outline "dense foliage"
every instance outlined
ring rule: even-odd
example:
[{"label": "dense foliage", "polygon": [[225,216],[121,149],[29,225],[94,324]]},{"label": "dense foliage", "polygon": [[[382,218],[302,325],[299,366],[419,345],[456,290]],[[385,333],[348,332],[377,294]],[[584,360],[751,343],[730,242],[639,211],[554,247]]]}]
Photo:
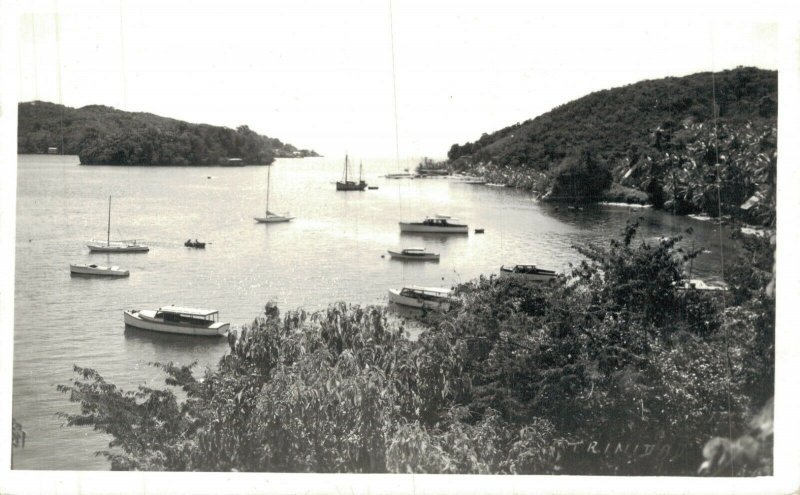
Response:
[{"label": "dense foliage", "polygon": [[229,158],[238,158],[249,164],[269,164],[277,157],[316,156],[313,151],[300,150],[277,139],[259,135],[243,125],[235,129],[203,124],[192,124],[147,113],[126,112],[99,105],[93,105],[76,109],[52,103],[38,101],[19,104],[18,135],[18,153],[44,153],[54,147],[59,153],[79,155],[82,164],[145,165],[223,165]]},{"label": "dense foliage", "polygon": [[388,318],[385,308],[334,305],[321,312],[292,311],[281,317],[275,305],[268,304],[263,315],[228,340],[230,349],[214,370],[205,370],[201,378],[192,365],[162,364],[169,385],[182,388],[120,390],[93,370],[75,367],[78,377],[59,389],[80,405],[80,412],[63,415],[69,425],[89,425],[114,437],[106,454],[115,469],[245,471],[692,475],[702,463],[704,444],[714,437],[712,474],[763,474],[771,471],[771,448],[765,447],[758,456],[734,457],[717,454],[748,430],[748,420],[772,397],[774,373],[774,335],[773,246],[760,237],[747,244],[749,261],[735,260],[729,292],[683,290],[683,265],[697,254],[679,247],[678,238],[665,238],[653,245],[637,240],[635,224],[609,246],[583,246],[587,260],[549,285],[536,285],[505,278],[484,278],[456,287],[459,303],[449,314],[425,316],[427,329],[414,341],[407,339],[401,322]]},{"label": "dense foliage", "polygon": [[[709,190],[716,181],[715,164],[721,163],[722,212],[736,211],[747,198],[774,185],[774,165],[776,149],[777,99],[777,72],[751,68],[738,68],[713,74],[701,73],[684,77],[645,81],[619,88],[597,92],[558,107],[536,118],[484,135],[475,142],[452,146],[448,154],[452,169],[485,175],[491,181],[527,188],[543,193],[552,192],[564,181],[558,172],[564,159],[574,159],[587,151],[593,154],[599,167],[606,168],[616,182],[648,193],[656,204],[684,212],[702,212],[717,215],[716,198]],[[585,185],[586,198],[595,198],[604,194],[600,184]],[[714,124],[715,111],[717,119],[716,139]],[[552,193],[553,199],[564,196]]]}]

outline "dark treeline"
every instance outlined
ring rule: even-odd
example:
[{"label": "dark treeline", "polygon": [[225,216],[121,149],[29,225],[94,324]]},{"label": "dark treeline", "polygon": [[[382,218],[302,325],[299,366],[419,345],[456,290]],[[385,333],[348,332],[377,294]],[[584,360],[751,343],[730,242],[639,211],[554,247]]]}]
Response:
[{"label": "dark treeline", "polygon": [[321,312],[292,311],[282,317],[272,303],[252,324],[229,336],[229,351],[214,368],[199,374],[191,365],[161,364],[168,385],[183,388],[181,400],[172,390],[141,386],[135,391],[120,390],[92,369],[75,367],[79,377],[60,388],[81,410],[63,415],[71,426],[90,426],[113,437],[106,455],[113,469],[229,471],[674,475],[764,475],[772,473],[772,435],[770,409],[774,378],[775,297],[772,240],[760,236],[743,239],[747,259],[733,260],[728,275],[729,291],[683,290],[686,264],[698,253],[680,248],[675,237],[648,244],[638,239],[634,224],[610,245],[581,248],[588,259],[549,285],[526,284],[511,279],[483,278],[456,287],[460,303],[446,315],[429,315],[419,340],[406,339],[401,322],[388,319],[385,308],[334,305]]},{"label": "dark treeline", "polygon": [[38,101],[19,104],[18,153],[45,153],[52,147],[59,153],[78,155],[82,164],[140,165],[213,165],[224,164],[231,158],[239,158],[246,164],[271,164],[276,157],[318,156],[312,151],[298,149],[277,139],[259,135],[244,125],[234,129],[203,124],[194,124],[146,113],[125,112],[104,106],[92,105],[76,109],[52,103]]},{"label": "dark treeline", "polygon": [[700,73],[684,77],[645,81],[619,88],[597,92],[560,106],[538,117],[482,136],[477,141],[451,147],[448,156],[453,170],[483,175],[491,181],[527,188],[553,200],[649,200],[656,205],[677,213],[704,213],[714,216],[718,214],[716,183],[719,174],[722,214],[739,216],[750,223],[771,224],[770,212],[775,206],[761,203],[742,211],[739,206],[754,195],[766,196],[775,183],[777,140],[777,72],[751,68],[738,68],[716,73]]}]

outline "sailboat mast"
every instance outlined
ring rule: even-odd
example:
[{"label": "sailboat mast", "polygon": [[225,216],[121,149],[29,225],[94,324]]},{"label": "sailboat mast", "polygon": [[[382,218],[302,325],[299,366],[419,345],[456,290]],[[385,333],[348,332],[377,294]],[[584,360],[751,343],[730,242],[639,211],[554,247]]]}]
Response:
[{"label": "sailboat mast", "polygon": [[359,183],[362,182],[363,163],[363,162],[360,161],[359,174]]},{"label": "sailboat mast", "polygon": [[267,184],[266,205],[266,211],[265,216],[269,216],[269,211],[268,207],[269,203],[270,185],[270,183],[271,165],[268,165],[268,179]]},{"label": "sailboat mast", "polygon": [[110,246],[110,229],[111,209],[111,196],[109,196],[108,216],[107,235],[107,246]]},{"label": "sailboat mast", "polygon": [[346,153],[345,166],[345,173],[344,180],[345,184],[347,183],[348,173],[348,156]]}]

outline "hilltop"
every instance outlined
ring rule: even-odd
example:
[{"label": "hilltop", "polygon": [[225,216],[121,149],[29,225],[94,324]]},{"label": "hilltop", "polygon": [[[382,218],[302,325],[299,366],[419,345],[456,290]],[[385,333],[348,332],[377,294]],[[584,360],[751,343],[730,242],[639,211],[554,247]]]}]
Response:
[{"label": "hilltop", "polygon": [[58,153],[78,155],[82,164],[143,165],[215,165],[224,163],[233,158],[241,159],[245,164],[270,164],[277,157],[293,157],[318,156],[314,151],[298,149],[277,139],[257,134],[244,125],[234,130],[226,127],[189,123],[148,113],[122,111],[107,106],[93,105],[76,108],[40,101],[19,103],[18,134],[18,153],[44,153],[53,147]]},{"label": "hilltop", "polygon": [[550,200],[573,201],[620,200],[647,201],[676,213],[705,213],[714,216],[718,214],[716,177],[719,172],[722,214],[743,216],[750,221],[765,224],[774,222],[774,188],[777,154],[777,72],[742,67],[715,73],[705,72],[686,76],[643,81],[623,87],[599,91],[560,106],[535,118],[483,135],[477,141],[452,145],[448,153],[449,165],[452,170],[481,175],[492,181],[529,189]]}]

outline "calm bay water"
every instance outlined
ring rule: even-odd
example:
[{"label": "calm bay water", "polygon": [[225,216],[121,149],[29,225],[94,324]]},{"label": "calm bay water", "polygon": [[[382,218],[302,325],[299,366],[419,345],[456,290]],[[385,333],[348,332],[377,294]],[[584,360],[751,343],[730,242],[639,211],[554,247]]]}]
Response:
[{"label": "calm bay water", "polygon": [[[18,163],[13,413],[28,432],[26,447],[14,449],[15,469],[108,469],[106,461],[93,453],[106,447],[109,438],[85,428],[63,428],[56,412],[78,410],[55,387],[73,379],[72,364],[96,369],[108,380],[128,390],[142,384],[163,386],[163,375],[147,363],[198,361],[201,366],[213,366],[228,347],[224,339],[201,339],[125,330],[121,311],[131,308],[146,309],[169,304],[215,308],[235,327],[251,322],[271,299],[284,311],[299,307],[314,310],[340,300],[363,304],[386,304],[387,289],[407,284],[447,287],[483,274],[497,273],[501,264],[529,262],[561,271],[582,258],[571,245],[617,238],[626,222],[641,217],[641,235],[651,239],[695,229],[685,243],[708,249],[693,265],[693,277],[714,281],[721,274],[717,225],[648,209],[606,206],[573,209],[535,202],[529,194],[510,189],[465,184],[446,179],[392,180],[379,177],[416,163],[395,164],[393,160],[364,160],[366,181],[380,189],[361,192],[335,192],[334,182],[341,176],[342,158],[278,160],[272,168],[270,210],[290,213],[298,218],[287,224],[257,225],[252,219],[264,211],[268,167],[81,167],[74,156],[20,156]],[[400,235],[397,221],[419,219],[436,213],[452,215],[487,233],[456,237]],[[84,244],[91,238],[105,239],[109,194],[112,198],[111,238],[144,239],[152,248],[147,254],[90,254]],[[130,278],[116,279],[70,277],[69,263],[114,264],[130,270]],[[388,248],[421,247],[442,254],[440,263],[405,263],[382,258]],[[187,237],[210,243],[204,251],[182,246]],[[725,258],[733,247],[727,241]]]}]

